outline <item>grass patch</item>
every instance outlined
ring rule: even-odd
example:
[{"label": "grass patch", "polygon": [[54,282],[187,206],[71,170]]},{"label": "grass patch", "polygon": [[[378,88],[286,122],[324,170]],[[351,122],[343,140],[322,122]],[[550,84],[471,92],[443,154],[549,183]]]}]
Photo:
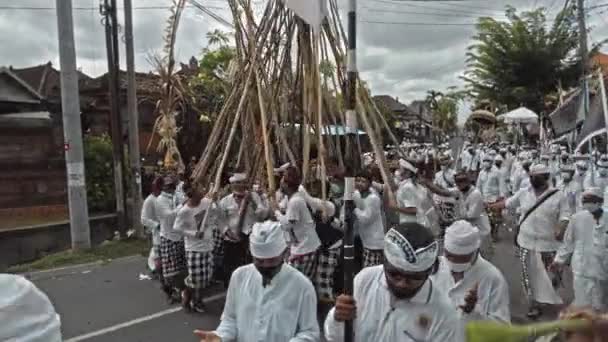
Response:
[{"label": "grass patch", "polygon": [[117,258],[135,255],[147,255],[149,252],[150,244],[148,240],[136,239],[129,239],[120,241],[109,241],[88,250],[76,251],[71,250],[50,254],[30,263],[12,266],[8,268],[8,272],[13,273],[19,273],[35,271],[81,264],[99,261],[107,262]]}]

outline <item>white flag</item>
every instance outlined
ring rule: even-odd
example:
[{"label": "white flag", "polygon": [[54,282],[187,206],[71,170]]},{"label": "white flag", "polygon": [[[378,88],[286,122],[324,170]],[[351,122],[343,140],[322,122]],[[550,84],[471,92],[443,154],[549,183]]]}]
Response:
[{"label": "white flag", "polygon": [[286,6],[296,13],[300,18],[301,18],[312,27],[314,31],[319,32],[321,24],[323,20],[328,14],[327,4],[327,0],[284,0]]}]

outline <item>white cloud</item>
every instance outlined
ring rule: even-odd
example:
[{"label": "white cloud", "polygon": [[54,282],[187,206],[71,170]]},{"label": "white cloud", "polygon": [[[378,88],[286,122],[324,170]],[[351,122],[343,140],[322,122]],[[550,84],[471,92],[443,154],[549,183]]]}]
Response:
[{"label": "white cloud", "polygon": [[[504,7],[509,4],[521,10],[535,5],[550,7],[550,16],[554,15],[564,1],[544,0],[531,1],[527,0],[471,0],[437,3],[383,0],[359,0],[358,66],[362,76],[370,85],[374,94],[389,94],[407,102],[424,97],[428,89],[443,90],[450,86],[463,84],[459,77],[464,68],[466,48],[474,32],[474,25],[442,26],[446,24],[474,23],[479,15],[489,15],[499,18],[504,16]],[[58,66],[57,45],[57,25],[54,10],[41,11],[0,9],[0,65],[23,67],[44,63],[49,60]],[[78,64],[88,75],[97,76],[107,71],[104,30],[97,7],[100,0],[73,0],[74,7],[85,7],[91,10],[74,10],[74,19]],[[162,35],[169,10],[135,9],[134,14],[134,29],[136,56],[136,70],[141,71],[151,70],[147,58],[151,53],[160,51],[162,47]],[[189,6],[184,12],[177,39],[176,58],[184,63],[192,56],[198,56],[206,43],[205,33],[215,28],[225,28],[195,8]],[[589,13],[590,42],[599,41],[608,35],[608,18],[599,9]],[[16,1],[0,0],[0,5],[18,7],[54,7],[55,0],[24,0]],[[134,0],[134,7],[169,6],[172,0]],[[212,7],[225,18],[230,18],[228,12],[217,8],[228,6],[223,0],[205,0],[201,3]],[[435,25],[415,26],[388,23],[424,23]],[[256,8],[261,9],[263,0],[255,0]],[[123,68],[124,64],[124,46],[120,51]],[[341,7],[346,8],[346,0],[338,0]],[[119,10],[119,20],[123,22],[123,12]],[[385,24],[370,23],[370,21],[385,22]]]}]

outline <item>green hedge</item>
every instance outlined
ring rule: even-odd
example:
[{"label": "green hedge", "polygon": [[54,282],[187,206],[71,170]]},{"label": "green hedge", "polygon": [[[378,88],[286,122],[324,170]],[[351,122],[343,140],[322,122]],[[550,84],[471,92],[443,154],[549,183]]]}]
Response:
[{"label": "green hedge", "polygon": [[100,136],[86,135],[84,139],[85,176],[86,178],[88,206],[90,212],[112,212],[115,207],[114,182],[113,179],[113,164],[112,147],[111,138],[105,134]]}]

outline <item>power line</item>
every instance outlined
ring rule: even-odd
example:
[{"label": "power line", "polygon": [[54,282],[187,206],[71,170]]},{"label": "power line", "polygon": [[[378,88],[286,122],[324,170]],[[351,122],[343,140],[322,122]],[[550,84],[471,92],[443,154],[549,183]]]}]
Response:
[{"label": "power line", "polygon": [[[452,1],[448,2],[438,1],[403,0],[402,1],[396,0],[372,0],[375,1],[400,6],[423,7],[418,3],[423,2],[430,5],[434,5],[454,7],[465,9],[470,8],[468,9],[480,10],[486,12],[504,12],[504,9],[493,8],[474,5],[473,6],[464,4],[460,1]],[[453,10],[441,7],[424,7],[424,8],[441,10],[446,11],[451,11]],[[471,13],[468,10],[467,13]]]},{"label": "power line", "polygon": [[[424,12],[406,11],[398,10],[378,9],[365,7],[363,8],[369,12],[393,13],[411,14],[418,15],[434,16],[443,17],[467,18],[479,18],[479,16],[465,16],[456,14],[444,13],[434,13]],[[503,15],[503,17],[499,19],[507,19]],[[492,17],[490,16],[484,16],[487,17]]]},{"label": "power line", "polygon": [[419,4],[406,3],[400,2],[395,2],[387,0],[370,0],[372,1],[380,3],[408,7],[413,7],[420,8],[428,10],[436,10],[449,13],[459,13],[472,15],[471,14],[482,16],[490,16],[490,14],[488,13],[474,12],[465,10],[461,10],[441,8],[424,6]]},{"label": "power line", "polygon": [[476,23],[444,23],[422,22],[398,22],[380,21],[366,20],[362,20],[360,21],[364,23],[379,24],[395,25],[416,26],[474,26],[478,24]]},{"label": "power line", "polygon": [[[33,10],[31,11],[42,10],[42,11],[51,10],[53,11],[57,9],[54,7],[45,7],[23,6],[0,6],[0,10]],[[171,8],[171,6],[142,6],[138,7],[133,7],[133,10],[167,10]],[[98,7],[72,7],[73,10],[87,11],[94,10],[98,10]],[[217,9],[219,10],[224,9],[228,9],[225,7],[209,6],[205,6],[206,8],[211,9]],[[185,7],[194,8],[198,8],[195,6],[188,6]],[[117,9],[122,10],[120,7]]]},{"label": "power line", "polygon": [[227,20],[212,11],[211,11],[209,6],[204,6],[196,0],[190,0],[189,2],[196,8],[203,12],[209,16],[213,19],[226,26],[234,28],[234,25]]}]

